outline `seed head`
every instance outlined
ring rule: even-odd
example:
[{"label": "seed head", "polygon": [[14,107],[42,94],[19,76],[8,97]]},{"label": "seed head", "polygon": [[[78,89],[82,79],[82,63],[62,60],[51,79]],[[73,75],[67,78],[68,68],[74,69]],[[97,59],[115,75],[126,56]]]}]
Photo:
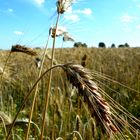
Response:
[{"label": "seed head", "polygon": [[99,93],[97,84],[93,81],[93,79],[91,75],[91,72],[87,69],[86,69],[80,65],[69,64],[65,64],[67,65],[64,65],[64,69],[68,78],[68,79],[72,85],[79,89],[79,95],[84,97],[85,100],[88,105],[89,108],[92,115],[92,116],[94,115],[99,121],[100,119],[101,125],[102,123],[105,129],[106,129],[107,133],[111,134],[111,132],[116,132],[117,130],[117,129],[113,123],[111,115],[111,113],[109,105],[105,99],[104,99],[100,93]]}]

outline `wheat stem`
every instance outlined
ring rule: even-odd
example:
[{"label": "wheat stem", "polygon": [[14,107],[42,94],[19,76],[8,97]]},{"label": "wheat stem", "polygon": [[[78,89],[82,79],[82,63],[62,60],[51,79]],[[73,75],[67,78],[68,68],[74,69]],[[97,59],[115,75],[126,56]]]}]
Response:
[{"label": "wheat stem", "polygon": [[5,133],[5,135],[7,135],[7,131],[6,126],[4,120],[2,116],[0,116],[1,121],[2,121]]},{"label": "wheat stem", "polygon": [[[38,92],[38,85],[37,83],[34,95],[32,104],[31,111],[29,119],[28,127],[25,140],[28,140],[29,133],[30,129],[30,125],[32,118],[33,113],[35,105],[36,99]],[[41,66],[39,71],[38,78],[41,76],[42,71],[45,58],[45,56],[47,52],[48,45],[50,38],[50,34],[49,34],[46,45],[43,56],[41,63]]]},{"label": "wheat stem", "polygon": [[[40,140],[44,139],[43,138],[44,130],[45,122],[45,118],[48,106],[48,102],[50,91],[51,84],[52,74],[52,70],[50,70],[49,77],[49,81],[47,87],[48,89],[46,95],[45,103],[45,107],[43,116],[43,120],[41,132]],[[57,17],[56,24],[55,28],[56,27],[54,38],[53,41],[52,53],[51,58],[51,68],[53,65],[54,54],[55,48],[56,36],[56,32],[57,28],[60,15],[59,12]]]}]

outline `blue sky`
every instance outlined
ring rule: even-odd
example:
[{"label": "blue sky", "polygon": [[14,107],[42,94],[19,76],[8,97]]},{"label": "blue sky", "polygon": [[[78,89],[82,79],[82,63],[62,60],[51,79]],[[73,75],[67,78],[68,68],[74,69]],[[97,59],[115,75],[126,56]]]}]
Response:
[{"label": "blue sky", "polygon": [[[74,0],[72,7],[70,7],[66,13],[60,17],[59,26],[63,26],[69,33],[70,35],[74,37],[76,42],[79,41],[87,43],[90,46],[98,46],[98,43],[102,41],[109,47],[113,42],[117,45],[126,43],[126,42],[132,46],[140,46],[140,0]],[[56,9],[56,0],[0,0],[0,48],[5,49],[10,49],[12,45],[19,43],[19,44],[26,45],[30,47],[44,47],[48,36],[48,31],[51,25],[54,25],[57,16]],[[57,47],[61,47],[62,37],[57,38]],[[74,43],[65,43],[63,47],[72,47]],[[51,48],[51,43],[49,45]]]}]

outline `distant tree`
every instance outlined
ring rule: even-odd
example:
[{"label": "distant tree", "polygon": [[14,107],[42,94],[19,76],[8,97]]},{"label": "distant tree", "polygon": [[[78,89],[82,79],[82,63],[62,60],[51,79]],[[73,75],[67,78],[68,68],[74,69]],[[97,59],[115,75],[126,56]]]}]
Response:
[{"label": "distant tree", "polygon": [[83,43],[79,42],[75,42],[74,45],[74,47],[79,48],[77,47],[81,47],[81,44]]},{"label": "distant tree", "polygon": [[125,43],[124,46],[126,47],[130,47],[128,43]]},{"label": "distant tree", "polygon": [[125,45],[121,44],[119,45],[118,48],[127,47],[127,48],[130,47],[128,43],[123,44]]},{"label": "distant tree", "polygon": [[74,45],[74,47],[78,48],[79,47],[83,47],[87,48],[87,44],[85,43],[79,42],[75,42]]},{"label": "distant tree", "polygon": [[83,43],[82,46],[83,47],[87,48],[88,47],[86,43]]},{"label": "distant tree", "polygon": [[122,44],[121,44],[117,47],[120,48],[126,47]]},{"label": "distant tree", "polygon": [[104,42],[99,42],[98,47],[101,48],[106,48],[106,46]]},{"label": "distant tree", "polygon": [[111,46],[111,48],[116,48],[115,44],[113,43]]}]

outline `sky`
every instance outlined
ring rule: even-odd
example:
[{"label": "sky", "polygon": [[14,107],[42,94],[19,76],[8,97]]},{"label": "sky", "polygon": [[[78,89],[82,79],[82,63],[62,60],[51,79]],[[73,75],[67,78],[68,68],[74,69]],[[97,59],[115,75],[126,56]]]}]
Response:
[{"label": "sky", "polygon": [[[140,46],[140,0],[74,0],[72,6],[68,8],[66,12],[60,16],[59,27],[63,27],[75,40],[77,42],[81,42],[85,43],[89,46],[94,46],[98,47],[99,42],[104,42],[107,46],[111,46],[112,42],[116,45],[123,44],[127,42],[130,46],[134,47],[136,46]],[[45,47],[47,40],[49,32],[49,28],[55,24],[57,16],[56,7],[56,0],[0,0],[0,49],[11,49],[11,46],[17,44],[25,45],[31,47]],[[56,47],[61,47],[62,41],[62,37],[58,37]],[[63,47],[73,47],[73,43],[69,42],[65,42]],[[52,39],[51,39],[49,45],[50,48],[52,43],[51,44]]]}]

